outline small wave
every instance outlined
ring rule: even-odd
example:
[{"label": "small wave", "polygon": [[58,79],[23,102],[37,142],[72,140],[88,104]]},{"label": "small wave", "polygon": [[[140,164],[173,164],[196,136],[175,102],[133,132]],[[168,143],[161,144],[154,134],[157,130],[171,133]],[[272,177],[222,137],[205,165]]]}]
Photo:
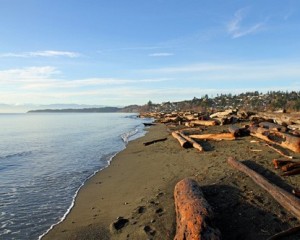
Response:
[{"label": "small wave", "polygon": [[115,152],[115,153],[110,154],[110,158],[108,154],[106,157],[108,159],[107,164],[107,165],[102,168],[101,168],[97,170],[86,179],[84,180],[76,191],[72,198],[72,200],[71,204],[63,216],[57,223],[53,224],[42,234],[38,237],[38,240],[40,240],[46,235],[57,225],[64,221],[65,219],[72,209],[75,203],[76,198],[80,190],[85,184],[86,182],[100,171],[108,167],[110,164],[112,160],[118,153],[119,152]]},{"label": "small wave", "polygon": [[125,144],[128,144],[130,137],[131,137],[138,133],[139,132],[138,128],[135,128],[135,129],[121,135],[121,137]]},{"label": "small wave", "polygon": [[27,156],[33,153],[30,151],[25,151],[23,152],[16,153],[5,155],[7,156],[0,156],[0,159],[7,159],[17,157],[22,157]]}]

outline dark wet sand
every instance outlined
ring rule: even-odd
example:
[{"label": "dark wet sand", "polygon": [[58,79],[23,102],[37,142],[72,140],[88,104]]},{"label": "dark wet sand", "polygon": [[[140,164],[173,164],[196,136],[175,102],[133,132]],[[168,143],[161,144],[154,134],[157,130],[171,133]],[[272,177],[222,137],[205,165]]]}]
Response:
[{"label": "dark wet sand", "polygon": [[[300,175],[282,178],[279,170],[274,170],[271,160],[275,158],[283,158],[277,153],[269,148],[262,142],[252,137],[244,137],[234,141],[202,142],[207,152],[201,153],[192,148],[183,150],[164,125],[158,125],[151,127],[145,137],[130,142],[126,149],[118,154],[113,160],[110,166],[92,177],[79,192],[73,208],[67,218],[48,233],[43,239],[135,239],[139,240],[148,239],[174,239],[176,223],[173,196],[174,185],[186,176],[197,180],[203,191],[206,198],[213,208],[215,213],[215,223],[222,233],[223,239],[265,239],[278,232],[299,224],[298,220],[291,215],[276,202],[272,197],[259,187],[250,179],[227,164],[227,157],[232,156],[238,160],[245,161],[248,166],[257,171],[274,183],[290,192],[292,186],[297,187],[300,182]],[[119,217],[126,219],[118,231],[110,226]],[[165,137],[169,139],[144,147],[143,142]],[[215,126],[203,132],[220,132],[228,128],[226,126]],[[300,239],[300,235],[295,235],[287,239]],[[291,153],[299,159],[300,155]],[[251,139],[258,142],[251,143]]]}]

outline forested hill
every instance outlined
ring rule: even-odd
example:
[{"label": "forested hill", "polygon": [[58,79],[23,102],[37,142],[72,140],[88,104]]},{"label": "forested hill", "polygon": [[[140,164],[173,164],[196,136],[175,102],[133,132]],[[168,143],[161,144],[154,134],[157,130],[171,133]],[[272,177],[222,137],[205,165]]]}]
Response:
[{"label": "forested hill", "polygon": [[74,109],[49,109],[35,110],[31,110],[27,112],[29,113],[107,113],[118,112],[122,112],[122,109],[124,108],[112,107],[104,107],[100,108],[92,108]]}]

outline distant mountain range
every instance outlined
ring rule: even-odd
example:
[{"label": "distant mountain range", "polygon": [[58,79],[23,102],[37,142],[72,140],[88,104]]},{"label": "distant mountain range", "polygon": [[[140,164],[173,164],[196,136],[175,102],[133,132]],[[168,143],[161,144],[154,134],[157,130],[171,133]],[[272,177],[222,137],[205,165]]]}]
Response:
[{"label": "distant mountain range", "polygon": [[77,109],[73,108],[65,109],[50,109],[32,110],[28,111],[28,113],[107,113],[120,112],[124,109],[123,108],[113,107],[102,107],[98,108],[83,108]]}]

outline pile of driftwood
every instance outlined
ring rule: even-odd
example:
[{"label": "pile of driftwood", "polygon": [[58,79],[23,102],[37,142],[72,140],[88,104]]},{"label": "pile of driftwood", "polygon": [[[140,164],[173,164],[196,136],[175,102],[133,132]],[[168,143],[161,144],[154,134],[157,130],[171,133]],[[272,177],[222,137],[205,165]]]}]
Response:
[{"label": "pile of driftwood", "polygon": [[299,161],[295,161],[283,159],[284,160],[277,159],[273,159],[273,161],[272,161],[274,165],[275,169],[281,169],[283,173],[282,172],[281,176],[288,176],[300,174],[300,163]]},{"label": "pile of driftwood", "polygon": [[145,117],[150,118],[154,118],[158,122],[167,124],[170,123],[180,125],[184,125],[188,127],[201,126],[209,126],[229,124],[237,123],[237,122],[249,119],[250,116],[255,113],[230,109],[229,109],[224,111],[210,114],[210,113],[188,111],[184,112],[177,112],[165,113],[161,112],[143,113],[140,114],[140,117],[145,118]]}]

